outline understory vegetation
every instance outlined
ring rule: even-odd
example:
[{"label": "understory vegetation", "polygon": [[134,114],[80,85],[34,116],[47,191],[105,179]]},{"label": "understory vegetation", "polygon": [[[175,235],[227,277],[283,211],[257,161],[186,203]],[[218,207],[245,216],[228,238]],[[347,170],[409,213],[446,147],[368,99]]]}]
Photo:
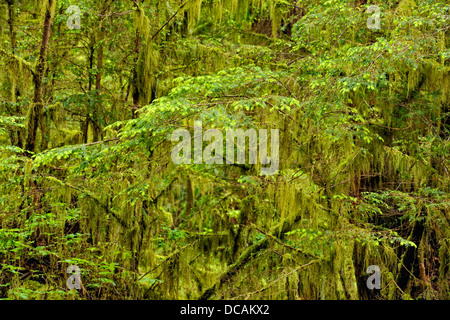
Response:
[{"label": "understory vegetation", "polygon": [[[450,95],[449,6],[446,0],[367,1],[363,0],[79,0],[0,0],[0,299],[280,299],[450,299]],[[195,121],[202,121],[203,129],[256,129],[279,129],[279,171],[272,175],[261,175],[262,164],[175,164],[170,156],[177,141],[171,141],[172,132],[183,127],[193,133]],[[380,266],[382,288],[369,290],[366,284],[369,265]],[[73,264],[81,269],[81,289],[67,289],[67,268]],[[380,7],[380,29],[368,28],[369,5]],[[80,7],[79,28],[68,28],[75,12],[66,12],[71,4]]]}]

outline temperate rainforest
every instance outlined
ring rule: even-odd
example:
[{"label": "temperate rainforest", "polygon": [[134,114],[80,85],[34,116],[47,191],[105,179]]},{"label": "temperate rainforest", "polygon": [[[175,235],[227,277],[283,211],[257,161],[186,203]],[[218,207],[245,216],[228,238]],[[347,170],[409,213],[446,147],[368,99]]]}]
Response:
[{"label": "temperate rainforest", "polygon": [[0,0],[0,300],[450,300],[450,5],[445,0]]}]

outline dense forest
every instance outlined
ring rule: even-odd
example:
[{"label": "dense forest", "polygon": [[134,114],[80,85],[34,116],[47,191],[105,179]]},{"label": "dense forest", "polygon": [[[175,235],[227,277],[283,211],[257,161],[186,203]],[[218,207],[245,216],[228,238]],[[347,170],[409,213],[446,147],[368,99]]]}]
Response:
[{"label": "dense forest", "polygon": [[[450,299],[450,96],[449,6],[447,0],[405,0],[395,1],[335,0],[0,0],[0,299],[128,300],[133,299],[373,300]],[[378,266],[380,282],[375,288],[368,286],[369,266]],[[237,138],[228,139],[233,129]]]}]

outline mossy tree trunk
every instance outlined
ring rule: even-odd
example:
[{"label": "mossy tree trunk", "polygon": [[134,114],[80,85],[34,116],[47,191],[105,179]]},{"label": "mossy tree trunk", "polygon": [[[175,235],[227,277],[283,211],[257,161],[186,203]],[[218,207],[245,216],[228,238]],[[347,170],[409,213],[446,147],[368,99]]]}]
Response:
[{"label": "mossy tree trunk", "polygon": [[34,152],[36,145],[36,138],[37,132],[40,122],[42,123],[42,116],[44,103],[42,95],[43,79],[45,71],[46,62],[48,46],[51,31],[52,11],[56,0],[48,0],[48,2],[45,10],[41,44],[38,62],[33,74],[34,95],[33,102],[30,107],[28,115],[28,122],[27,129],[28,129],[25,148],[28,152]]}]

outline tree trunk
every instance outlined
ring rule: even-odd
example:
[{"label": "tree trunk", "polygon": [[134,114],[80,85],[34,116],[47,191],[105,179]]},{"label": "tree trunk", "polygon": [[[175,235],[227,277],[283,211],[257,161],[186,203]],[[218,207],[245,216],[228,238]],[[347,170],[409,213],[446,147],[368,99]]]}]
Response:
[{"label": "tree trunk", "polygon": [[137,115],[137,111],[139,108],[139,104],[140,96],[138,79],[137,68],[138,61],[139,57],[140,45],[141,42],[139,33],[137,30],[136,32],[135,49],[135,53],[134,66],[132,74],[133,74],[132,83],[131,88],[132,86],[132,97],[133,101],[132,112],[132,118],[135,119]]},{"label": "tree trunk", "polygon": [[[132,109],[132,117],[134,120],[137,116],[137,113],[136,113],[139,108],[139,104],[140,96],[138,79],[137,68],[139,58],[139,54],[141,45],[141,35],[140,35],[138,30],[136,30],[135,38],[135,42],[134,53],[135,53],[133,70],[132,71],[131,88],[133,104]],[[137,7],[138,9],[139,2],[141,1],[137,0],[135,2],[136,9]]]},{"label": "tree trunk", "polygon": [[[97,58],[97,70],[95,86],[97,96],[100,96],[101,86],[102,73],[103,63],[103,46],[99,45],[98,49]],[[96,99],[96,103],[94,104],[94,108],[92,113],[93,133],[93,142],[98,141],[102,139],[101,134],[101,130],[100,125],[98,121],[98,112],[99,108],[98,103],[99,99]],[[102,16],[106,15],[107,9],[107,4],[108,0],[105,0],[101,9],[99,19],[100,28],[99,33],[99,41],[103,39],[103,34],[104,28],[102,22]]]},{"label": "tree trunk", "polygon": [[16,44],[15,21],[14,0],[6,0],[6,1],[8,5],[8,22],[11,40],[11,46],[12,54],[15,54]]},{"label": "tree trunk", "polygon": [[[278,238],[277,235],[284,235],[285,233],[290,231],[295,223],[299,221],[300,217],[299,217],[291,224],[285,221],[282,226],[280,231],[280,225],[275,225],[269,233],[266,233],[258,229],[259,231],[264,233],[265,237],[256,242],[249,247],[237,258],[235,262],[228,267],[215,284],[206,289],[199,298],[199,300],[207,300],[223,287],[223,285],[234,277],[257,253],[266,249],[269,247],[269,238],[281,244],[282,237]],[[306,253],[305,253],[292,247],[289,247],[301,253],[306,257],[314,258],[317,261],[321,260],[316,256]]]},{"label": "tree trunk", "polygon": [[[11,53],[14,54],[16,53],[17,44],[15,27],[16,23],[16,16],[14,10],[14,0],[5,0],[8,5],[8,17],[9,35],[11,39]],[[12,113],[12,115],[21,116],[21,111],[19,105],[15,102],[17,102],[17,97],[20,96],[20,91],[16,88],[16,84],[13,78],[11,84],[12,88],[11,89],[11,99],[15,104],[15,114]],[[11,138],[11,143],[19,148],[23,148],[22,141],[22,129],[16,128],[11,130],[10,134]]]},{"label": "tree trunk", "polygon": [[52,17],[51,12],[54,0],[48,0],[48,5],[45,12],[43,29],[42,38],[39,57],[37,65],[33,75],[34,93],[33,103],[30,107],[28,116],[27,135],[25,149],[30,152],[34,152],[35,148],[37,131],[40,119],[42,115],[43,104],[42,97],[42,90],[43,78],[45,69],[47,52],[51,28],[51,21]]},{"label": "tree trunk", "polygon": [[[11,53],[14,55],[16,51],[17,44],[16,37],[15,24],[16,18],[14,8],[14,0],[6,0],[8,7],[8,23],[11,42]],[[15,104],[15,114],[11,115],[21,116],[21,111],[19,105],[16,103],[17,99],[20,95],[20,90],[17,89],[14,79],[10,82],[12,83],[11,94],[11,99]],[[24,147],[23,146],[22,137],[22,128],[16,128],[11,130],[11,140],[12,144],[20,148]]]}]

